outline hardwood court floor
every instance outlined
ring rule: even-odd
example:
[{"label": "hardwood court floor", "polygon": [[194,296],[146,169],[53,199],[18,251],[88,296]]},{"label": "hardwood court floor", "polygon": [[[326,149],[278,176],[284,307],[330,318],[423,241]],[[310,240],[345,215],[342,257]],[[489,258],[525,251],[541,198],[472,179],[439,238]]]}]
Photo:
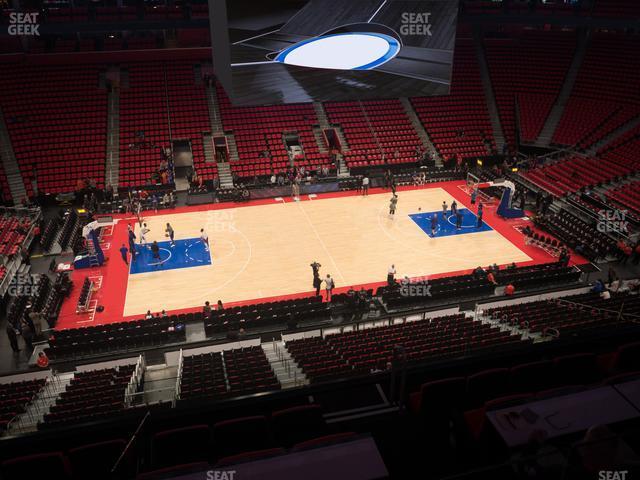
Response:
[{"label": "hardwood court floor", "polygon": [[349,196],[299,202],[269,204],[226,209],[151,216],[145,220],[151,230],[147,237],[148,241],[165,241],[164,225],[170,222],[178,239],[198,238],[201,227],[206,229],[212,249],[212,265],[129,274],[123,316],[137,315],[147,311],[176,310],[201,305],[207,300],[214,303],[219,299],[226,303],[307,292],[312,290],[311,262],[315,260],[322,264],[321,273],[323,277],[328,273],[334,277],[337,288],[384,281],[389,265],[395,264],[399,276],[415,277],[471,269],[479,265],[527,262],[532,259],[495,230],[454,236],[429,238],[408,215],[420,212],[440,211],[443,199],[449,204],[454,199],[446,190],[437,187],[399,192],[398,209],[394,219],[388,217],[389,193],[372,194],[367,197]]}]

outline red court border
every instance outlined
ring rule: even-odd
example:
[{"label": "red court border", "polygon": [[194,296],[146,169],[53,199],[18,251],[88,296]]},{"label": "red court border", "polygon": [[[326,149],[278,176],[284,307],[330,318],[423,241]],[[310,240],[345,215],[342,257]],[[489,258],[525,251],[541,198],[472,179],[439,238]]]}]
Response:
[{"label": "red court border", "polygon": [[[128,268],[120,257],[119,249],[122,244],[127,244],[127,225],[134,225],[136,220],[131,216],[123,214],[113,214],[114,219],[122,220],[114,226],[112,237],[107,239],[112,247],[105,253],[106,261],[102,267],[77,270],[72,273],[73,288],[70,297],[63,302],[56,329],[74,328],[141,319],[145,314],[123,316],[127,285]],[[543,250],[534,246],[526,245],[524,236],[512,227],[532,223],[521,219],[506,220],[496,215],[494,207],[485,207],[483,218],[491,227],[533,260],[518,263],[518,267],[551,262],[556,260]],[[87,276],[103,276],[102,288],[96,292],[93,298],[104,307],[104,312],[96,313],[94,320],[89,322],[88,315],[75,313],[81,285]],[[275,201],[272,197],[240,203],[228,202],[195,206],[182,206],[171,210],[145,211],[144,217],[192,212],[218,210],[273,204]],[[396,188],[398,192],[433,188],[442,188],[460,204],[473,211],[477,211],[477,205],[472,209],[469,196],[458,187],[467,183],[462,180],[432,183],[422,186],[405,186]],[[313,290],[304,293],[273,297],[265,297],[225,304],[225,306],[233,306],[306,297],[312,295]],[[301,196],[301,201],[321,201],[325,199],[361,195],[356,190],[318,194],[313,200],[306,195]],[[386,281],[365,284],[347,285],[336,289],[334,293],[346,292],[351,286],[355,288],[375,288],[384,285]],[[471,273],[471,269],[431,275],[430,279]],[[182,309],[167,311],[171,314],[188,313],[201,310],[202,305]],[[571,265],[589,263],[586,259],[574,254],[571,261]],[[390,193],[390,189],[380,188],[371,188],[369,194]],[[286,204],[294,201],[291,197],[282,197]],[[210,302],[215,303],[218,299],[213,297]],[[162,292],[150,292],[151,296]]]}]

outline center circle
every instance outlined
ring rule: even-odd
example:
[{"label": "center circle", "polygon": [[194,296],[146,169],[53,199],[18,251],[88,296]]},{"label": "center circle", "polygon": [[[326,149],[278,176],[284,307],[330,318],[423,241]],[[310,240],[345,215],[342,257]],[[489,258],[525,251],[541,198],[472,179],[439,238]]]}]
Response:
[{"label": "center circle", "polygon": [[355,32],[329,35],[318,37],[298,43],[284,50],[276,57],[275,61],[291,65],[306,67],[345,70],[368,70],[381,65],[394,58],[400,50],[400,43],[391,36],[378,33],[367,33]]}]

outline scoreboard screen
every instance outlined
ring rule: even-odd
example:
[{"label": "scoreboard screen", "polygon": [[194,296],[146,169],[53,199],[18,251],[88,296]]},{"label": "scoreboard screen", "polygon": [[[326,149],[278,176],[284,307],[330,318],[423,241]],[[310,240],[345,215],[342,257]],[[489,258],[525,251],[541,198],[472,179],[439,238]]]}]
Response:
[{"label": "scoreboard screen", "polygon": [[319,101],[345,101],[391,97],[443,95],[449,93],[458,13],[458,0],[210,0],[210,13],[214,68],[216,75],[235,105],[277,104]]}]

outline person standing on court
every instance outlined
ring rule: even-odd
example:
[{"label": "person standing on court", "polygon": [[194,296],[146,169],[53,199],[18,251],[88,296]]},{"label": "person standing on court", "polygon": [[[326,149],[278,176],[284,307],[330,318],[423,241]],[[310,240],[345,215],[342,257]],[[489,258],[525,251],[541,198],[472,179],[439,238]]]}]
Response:
[{"label": "person standing on court", "polygon": [[462,228],[462,222],[463,216],[461,212],[456,210],[455,217],[456,215],[456,229],[458,230]]},{"label": "person standing on court", "polygon": [[205,251],[209,252],[209,243],[208,236],[204,230],[205,229],[201,229],[200,232],[201,235],[200,236],[201,240],[205,246]]},{"label": "person standing on court", "polygon": [[451,205],[451,211],[452,215],[457,216],[457,203],[454,199]]},{"label": "person standing on court", "polygon": [[447,220],[446,219],[448,208],[446,201],[443,201],[442,206],[442,214],[443,220]]},{"label": "person standing on court", "polygon": [[136,201],[135,208],[135,213],[137,217],[140,228],[143,224],[142,209],[142,201],[141,199]]},{"label": "person standing on court", "polygon": [[436,233],[437,225],[438,227],[438,222],[437,215],[434,213],[431,218],[431,236],[434,237]]},{"label": "person standing on court", "polygon": [[477,217],[477,228],[483,227],[482,226],[483,222],[482,219],[483,213],[482,204],[480,203],[479,205]]},{"label": "person standing on court", "polygon": [[140,245],[142,246],[146,244],[146,234],[150,232],[150,229],[148,228],[146,223],[144,223],[141,228],[140,233],[141,237],[140,238]]},{"label": "person standing on court", "polygon": [[121,256],[125,264],[128,265],[128,260],[127,256],[128,250],[124,244],[124,242],[121,246],[121,247],[119,250],[121,254]]},{"label": "person standing on court", "polygon": [[367,196],[368,195],[369,185],[370,180],[367,175],[365,175],[362,180],[362,192],[363,196]]},{"label": "person standing on court", "polygon": [[393,264],[389,267],[387,277],[387,283],[390,287],[391,286],[395,283],[395,279],[396,269],[394,264]]},{"label": "person standing on court", "polygon": [[321,267],[321,263],[320,265],[317,261],[313,261],[310,265],[311,266],[314,278],[320,276],[319,270]]},{"label": "person standing on court", "polygon": [[313,287],[315,290],[315,295],[318,296],[320,295],[320,290],[322,283],[322,281],[319,275],[314,275],[313,280]]},{"label": "person standing on court", "polygon": [[396,212],[397,204],[398,200],[398,196],[394,194],[391,199],[390,202],[390,207],[389,214],[390,216],[394,216]]},{"label": "person standing on court", "polygon": [[172,249],[174,246],[175,248],[174,235],[174,231],[170,223],[167,223],[166,226],[165,231],[167,236],[169,237]]},{"label": "person standing on court", "polygon": [[[131,246],[135,245],[136,236],[131,226],[132,225],[127,225],[128,233],[128,239],[130,247],[133,247]],[[130,249],[131,250],[133,248],[130,248]]]},{"label": "person standing on court", "polygon": [[159,247],[157,243],[157,241],[154,241],[151,246],[152,255],[155,262],[158,267],[160,266],[160,262]]},{"label": "person standing on court", "polygon": [[474,187],[471,194],[471,204],[474,205],[475,205],[478,192],[477,187]]},{"label": "person standing on court", "polygon": [[325,280],[325,286],[327,297],[327,302],[330,302],[332,297],[332,291],[335,287],[335,283],[333,279],[328,273]]}]

